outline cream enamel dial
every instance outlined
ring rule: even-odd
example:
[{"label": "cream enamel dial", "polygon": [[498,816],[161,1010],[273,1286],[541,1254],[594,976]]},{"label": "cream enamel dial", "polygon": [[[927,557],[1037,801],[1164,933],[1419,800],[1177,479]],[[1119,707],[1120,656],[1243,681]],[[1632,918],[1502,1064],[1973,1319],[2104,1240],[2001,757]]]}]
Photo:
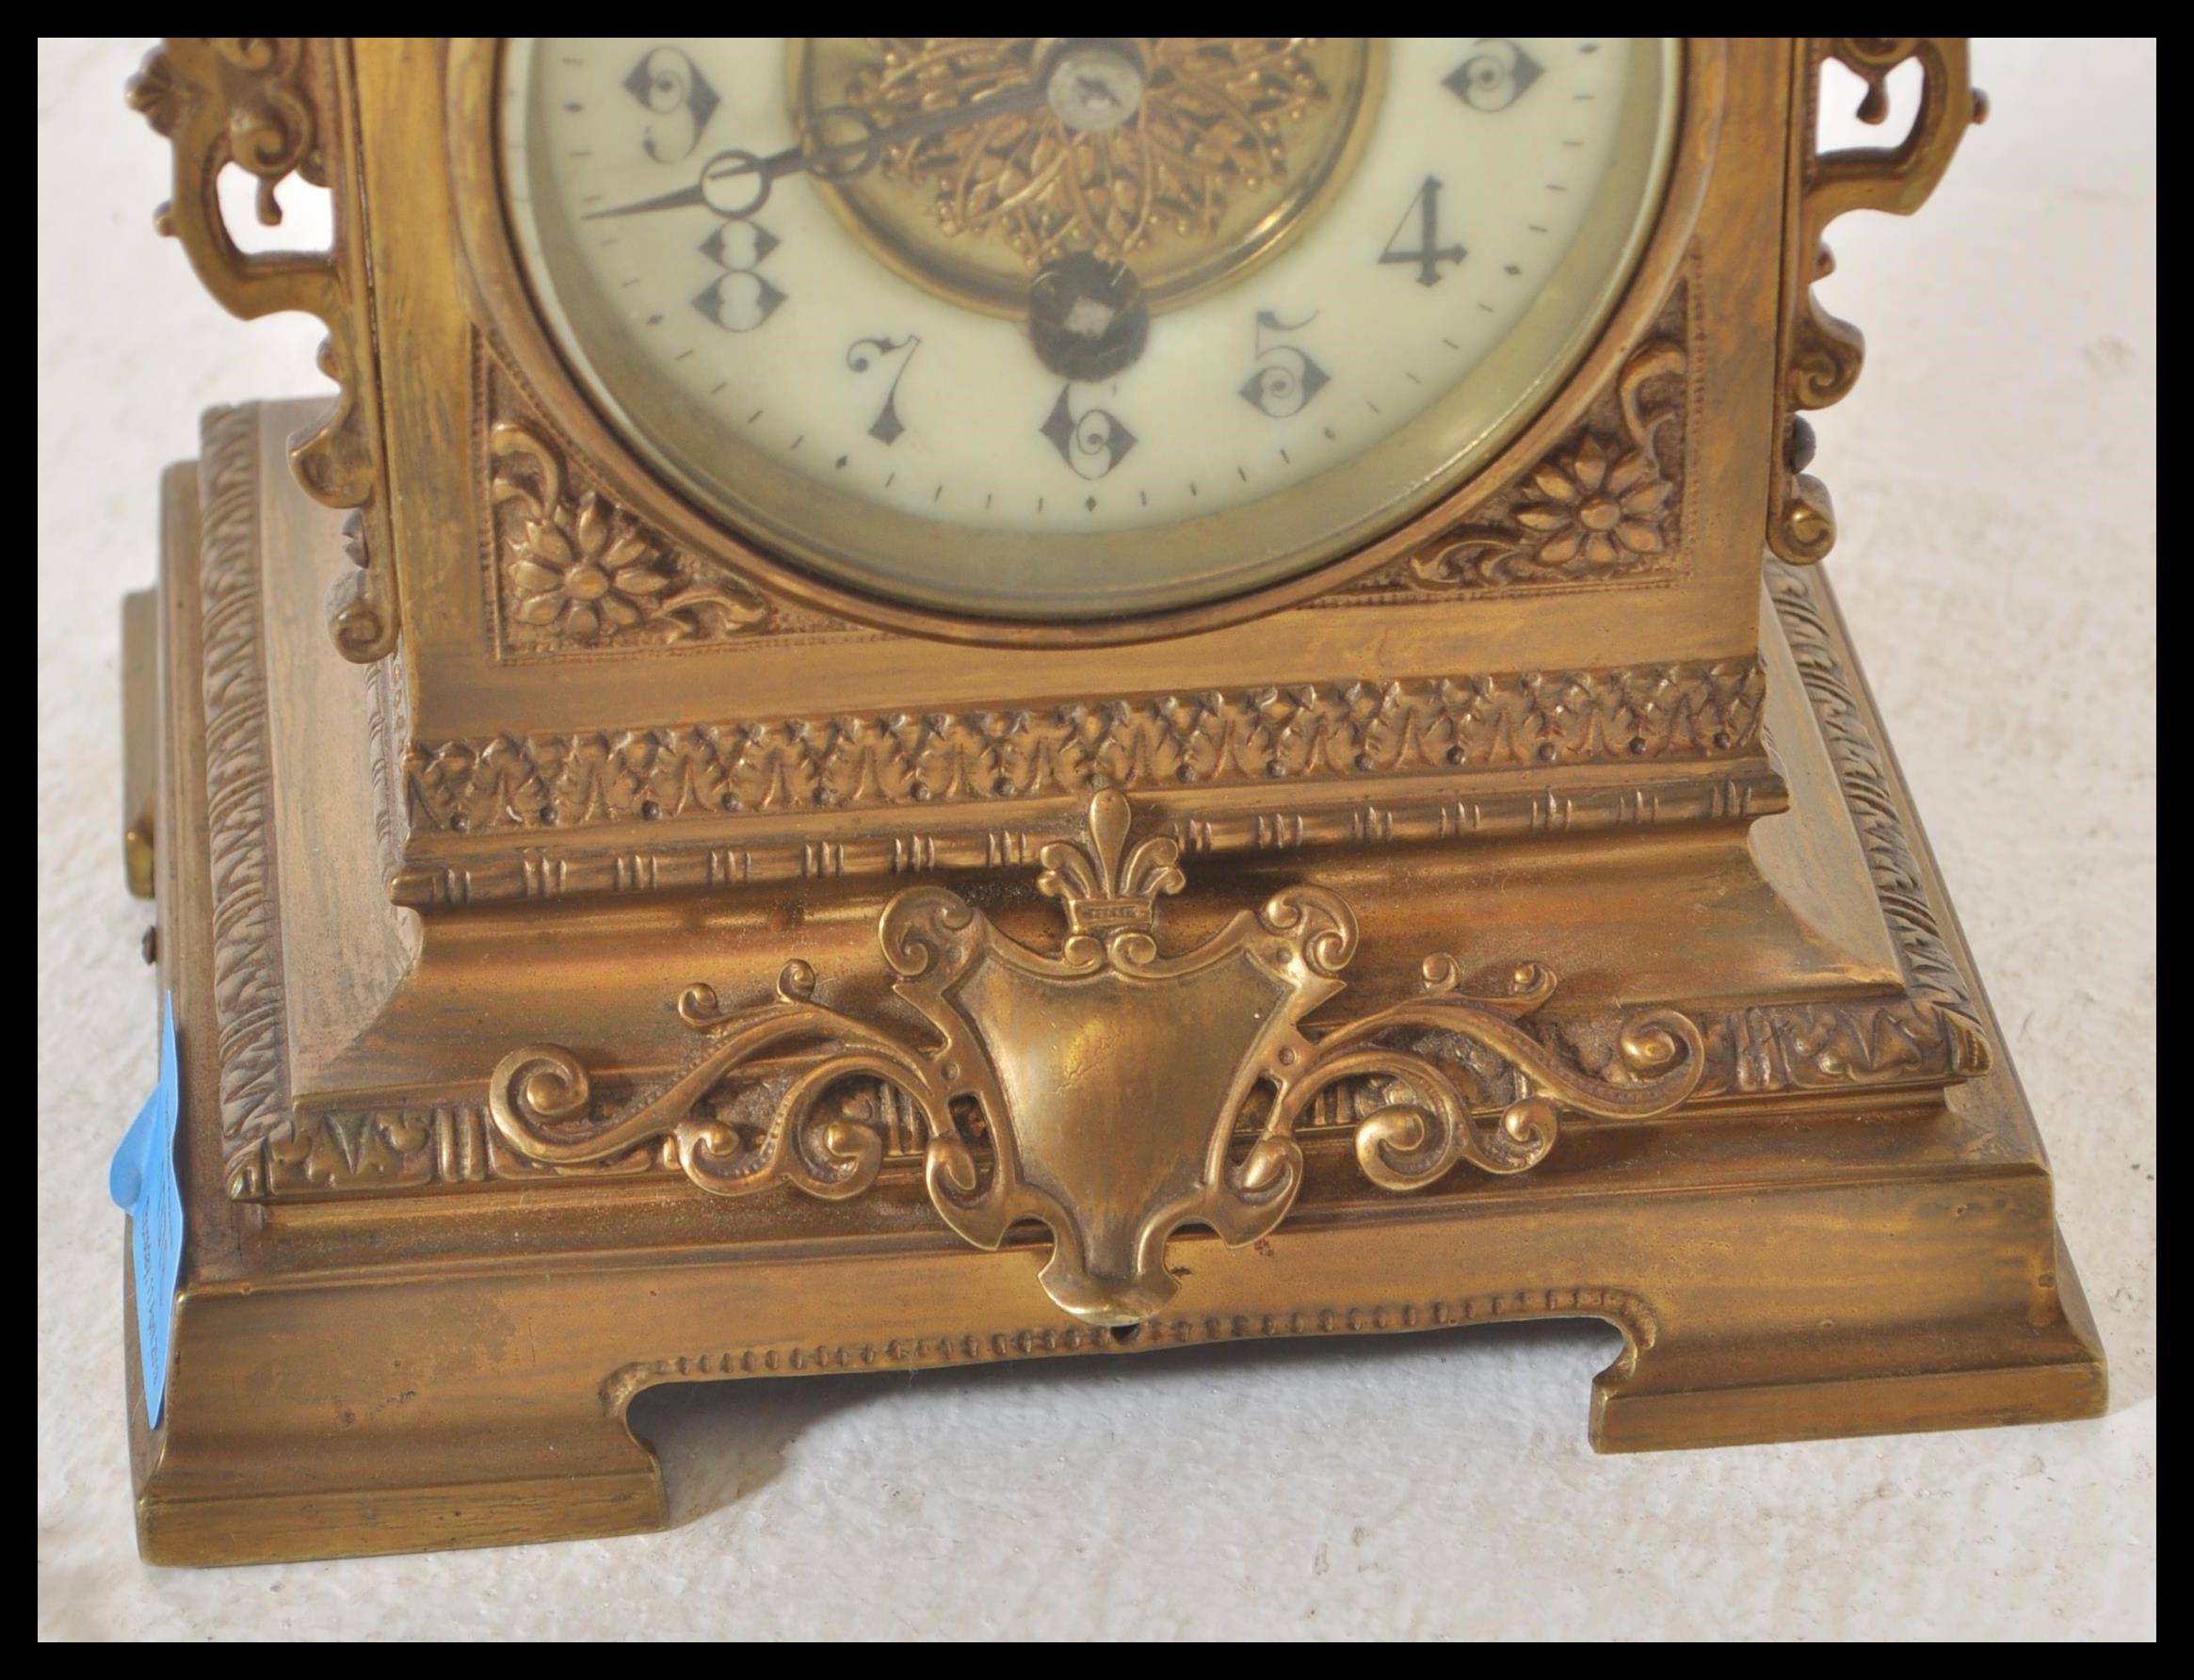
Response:
[{"label": "cream enamel dial", "polygon": [[613,427],[689,498],[746,540],[856,590],[959,615],[1024,620],[1114,619],[1207,602],[1282,579],[1373,538],[1450,490],[1525,424],[1606,320],[1650,229],[1670,166],[1681,59],[1676,41],[1623,39],[1168,40],[512,40],[503,53],[500,135],[508,216],[524,272],[562,358]]}]

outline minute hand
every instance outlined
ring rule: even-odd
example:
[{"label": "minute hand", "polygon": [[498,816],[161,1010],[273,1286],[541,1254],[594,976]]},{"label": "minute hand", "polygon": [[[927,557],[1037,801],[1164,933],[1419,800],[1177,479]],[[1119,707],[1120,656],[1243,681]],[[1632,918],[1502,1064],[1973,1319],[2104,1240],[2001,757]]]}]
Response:
[{"label": "minute hand", "polygon": [[766,157],[737,147],[716,153],[703,164],[697,185],[674,192],[587,215],[589,220],[700,205],[734,220],[752,217],[767,202],[773,182],[783,175],[811,170],[831,181],[849,180],[872,168],[884,149],[994,118],[1038,109],[1048,102],[1043,86],[1031,84],[956,106],[932,112],[879,131],[865,115],[851,106],[833,106],[816,114],[815,124],[842,117],[863,124],[866,131],[860,138],[813,150],[797,145]]}]

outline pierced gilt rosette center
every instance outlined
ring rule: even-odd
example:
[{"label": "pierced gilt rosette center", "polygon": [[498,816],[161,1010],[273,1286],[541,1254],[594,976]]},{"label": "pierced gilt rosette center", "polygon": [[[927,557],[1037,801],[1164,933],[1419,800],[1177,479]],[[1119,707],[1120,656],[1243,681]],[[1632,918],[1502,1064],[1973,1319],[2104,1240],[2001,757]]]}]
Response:
[{"label": "pierced gilt rosette center", "polygon": [[1153,307],[1170,306],[1267,256],[1324,201],[1345,173],[1375,105],[1378,43],[1363,39],[1128,38],[816,38],[798,42],[791,66],[798,126],[828,144],[997,100],[1000,112],[882,147],[875,167],[843,181],[815,174],[815,185],[879,255],[930,288],[980,310],[1023,314],[1033,276],[1077,252],[1131,266]]}]

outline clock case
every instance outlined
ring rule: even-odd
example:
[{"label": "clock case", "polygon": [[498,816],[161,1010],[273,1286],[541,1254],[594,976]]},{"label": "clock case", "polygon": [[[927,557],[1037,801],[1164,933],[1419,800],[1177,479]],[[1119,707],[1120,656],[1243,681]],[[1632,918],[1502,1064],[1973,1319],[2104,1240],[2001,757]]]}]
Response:
[{"label": "clock case", "polygon": [[[131,99],[175,145],[175,198],[161,215],[215,296],[243,316],[303,308],[326,320],[336,405],[266,404],[209,413],[200,460],[166,476],[160,583],[124,611],[127,860],[179,1028],[185,1252],[163,1415],[129,1393],[140,1550],[154,1562],[223,1563],[637,1531],[665,1521],[659,1469],[624,1412],[653,1382],[1137,1353],[1214,1340],[1422,1330],[1531,1314],[1606,1318],[1626,1345],[1592,1389],[1591,1439],[1615,1451],[2074,1417],[2103,1409],[2104,1358],[2055,1220],[2047,1160],[1816,561],[1834,537],[1803,418],[1857,377],[1859,335],[1813,303],[1826,222],[1850,208],[1916,209],[1979,109],[1957,39],[1689,41],[1676,169],[1656,232],[1605,333],[1511,446],[1455,494],[1359,552],[1250,597],[1160,619],[1076,627],[959,620],[855,597],[742,544],[649,475],[593,414],[550,348],[513,268],[492,167],[492,42],[173,39],[151,57]],[[214,181],[224,167],[330,187],[336,233],[326,252],[245,254],[223,224]],[[1821,65],[1857,71],[1877,119],[1891,69],[1920,64],[1919,116],[1897,146],[1823,154],[1814,141]],[[591,565],[637,622],[598,608]]]}]

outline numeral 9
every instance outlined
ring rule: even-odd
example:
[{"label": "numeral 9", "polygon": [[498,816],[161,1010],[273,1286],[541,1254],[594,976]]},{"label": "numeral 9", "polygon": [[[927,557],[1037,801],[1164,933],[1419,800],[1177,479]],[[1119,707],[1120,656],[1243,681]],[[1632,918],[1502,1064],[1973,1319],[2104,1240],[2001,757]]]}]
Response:
[{"label": "numeral 9", "polygon": [[691,154],[719,102],[718,95],[685,52],[672,46],[660,46],[642,56],[621,85],[637,102],[662,121],[650,122],[643,131],[643,146],[649,156],[658,162],[675,162]]}]

